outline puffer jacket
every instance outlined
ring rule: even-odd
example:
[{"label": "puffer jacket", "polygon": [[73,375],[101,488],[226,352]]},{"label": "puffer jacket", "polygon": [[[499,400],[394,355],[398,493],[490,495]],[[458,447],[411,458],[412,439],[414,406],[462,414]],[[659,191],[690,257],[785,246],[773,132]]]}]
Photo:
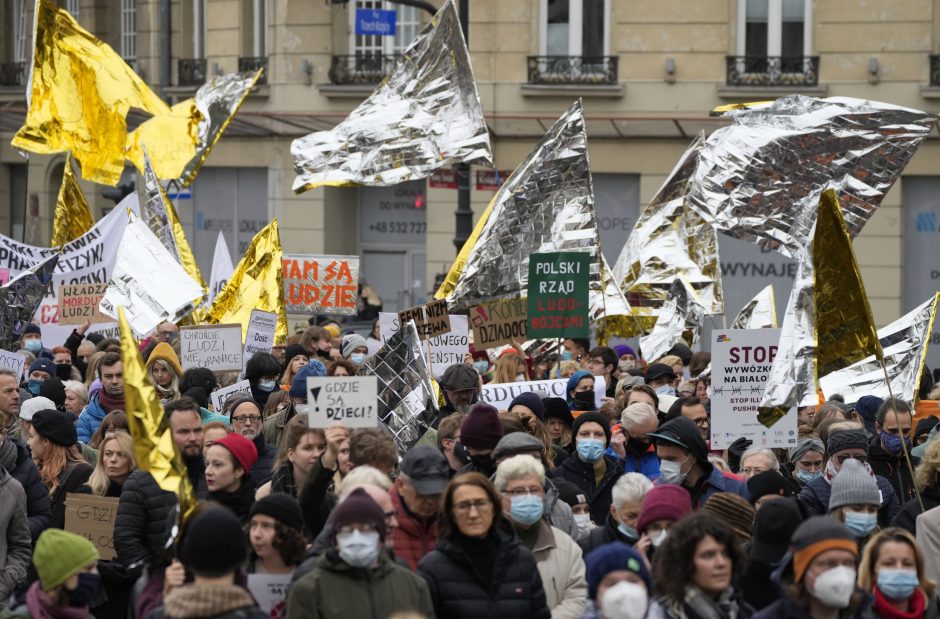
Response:
[{"label": "puffer jacket", "polygon": [[515,536],[507,523],[500,523],[495,533],[498,537],[499,544],[490,582],[484,583],[474,570],[465,549],[455,539],[441,538],[436,549],[424,557],[418,567],[419,574],[427,580],[433,603],[435,616],[450,619],[518,618],[547,619],[551,616],[541,578],[533,555]]},{"label": "puffer jacket", "polygon": [[598,525],[604,522],[612,502],[612,489],[616,482],[623,473],[623,466],[613,458],[604,455],[606,470],[599,484],[595,484],[595,477],[593,465],[584,461],[575,454],[568,458],[559,466],[552,470],[551,474],[553,478],[566,480],[576,485],[588,498],[591,520]]},{"label": "puffer jacket", "polygon": [[26,515],[26,495],[20,483],[5,470],[0,469],[0,564],[3,568],[0,572],[0,606],[4,603],[14,590],[25,582],[31,561],[31,538]]},{"label": "puffer jacket", "polygon": [[[42,481],[39,472],[24,443],[11,437],[7,437],[4,442],[10,444],[9,461],[0,458],[0,467],[4,468],[20,483],[26,495],[26,511],[32,540],[36,540],[41,532],[50,526],[52,515],[48,492]],[[0,452],[6,453],[7,445],[0,447]]]},{"label": "puffer jacket", "polygon": [[381,619],[400,612],[405,613],[410,612],[427,617],[434,616],[427,583],[409,570],[394,563],[386,553],[382,553],[376,566],[368,569],[354,568],[341,560],[335,550],[329,550],[320,557],[314,570],[297,580],[289,589],[286,617],[305,619],[331,619],[335,617],[348,617]]},{"label": "puffer jacket", "polygon": [[99,401],[99,396],[96,392],[90,399],[88,403],[81,413],[76,423],[76,428],[78,440],[83,443],[90,443],[91,437],[97,430],[106,414]]},{"label": "puffer jacket", "polygon": [[119,503],[115,522],[114,541],[117,558],[130,572],[139,574],[145,563],[158,559],[165,545],[169,528],[169,520],[172,516],[178,499],[175,494],[161,489],[151,474],[142,470],[136,470],[128,477],[124,484]]},{"label": "puffer jacket", "polygon": [[437,541],[437,535],[436,518],[429,521],[423,521],[416,518],[407,510],[396,486],[392,486],[389,492],[392,503],[397,513],[398,527],[392,529],[391,537],[392,543],[396,556],[407,563],[410,569],[416,570],[421,559],[435,548]]},{"label": "puffer jacket", "polygon": [[[798,499],[806,506],[811,515],[821,515],[829,513],[828,507],[831,494],[831,485],[824,477],[820,477],[804,485]],[[882,498],[882,502],[878,512],[878,524],[883,528],[888,527],[900,510],[900,504],[891,484],[888,480],[876,474],[875,478]]]},{"label": "puffer jacket", "polygon": [[[922,512],[920,503],[916,497],[902,505],[899,511],[891,523],[891,526],[899,527],[903,528],[912,534],[916,534],[916,522],[917,518]],[[929,511],[936,507],[940,506],[940,487],[933,485],[921,490],[921,496],[924,506],[923,512]]]},{"label": "puffer jacket", "polygon": [[[911,473],[907,466],[906,461],[903,455],[894,455],[884,449],[879,436],[874,436],[868,446],[868,457],[867,461],[871,469],[875,474],[889,480],[901,504],[916,498],[914,490],[914,484]],[[919,462],[918,458],[912,456],[912,466],[916,467]]]}]

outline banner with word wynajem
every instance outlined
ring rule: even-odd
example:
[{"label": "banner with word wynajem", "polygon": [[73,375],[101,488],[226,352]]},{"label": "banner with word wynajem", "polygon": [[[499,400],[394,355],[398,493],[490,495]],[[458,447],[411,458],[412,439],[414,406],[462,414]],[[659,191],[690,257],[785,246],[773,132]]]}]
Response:
[{"label": "banner with word wynajem", "polygon": [[359,257],[343,255],[285,255],[282,260],[282,272],[286,309],[287,313],[307,313],[352,315],[357,314]]}]

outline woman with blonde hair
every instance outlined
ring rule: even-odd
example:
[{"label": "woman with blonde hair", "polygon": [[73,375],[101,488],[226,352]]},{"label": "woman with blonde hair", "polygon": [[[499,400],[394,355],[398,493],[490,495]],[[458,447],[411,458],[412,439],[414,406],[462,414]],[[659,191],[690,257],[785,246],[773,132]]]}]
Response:
[{"label": "woman with blonde hair", "polygon": [[874,595],[874,602],[871,608],[873,614],[881,619],[923,619],[927,617],[936,617],[938,612],[938,600],[935,594],[935,584],[925,576],[925,563],[924,556],[911,533],[896,527],[891,527],[880,532],[869,541],[863,553],[858,572],[858,587]]},{"label": "woman with blonde hair", "polygon": [[88,390],[84,383],[76,380],[70,380],[63,383],[65,394],[65,401],[64,405],[67,412],[71,414],[77,418],[88,403],[89,399]]},{"label": "woman with blonde hair", "polygon": [[88,391],[89,398],[102,387],[98,378],[98,366],[102,357],[106,354],[104,351],[97,351],[88,358],[87,367],[84,384]]},{"label": "woman with blonde hair", "polygon": [[132,437],[124,430],[114,430],[106,434],[98,450],[98,455],[96,465],[87,482],[76,491],[103,497],[120,497],[124,482],[131,473],[138,468]]},{"label": "woman with blonde hair", "polygon": [[88,480],[93,470],[83,459],[77,445],[77,433],[74,424],[66,413],[50,410],[44,410],[36,413],[33,417],[29,433],[28,445],[50,498],[52,517],[49,527],[58,528],[65,528],[65,504],[66,494],[73,492]]},{"label": "woman with blonde hair", "polygon": [[528,373],[525,361],[518,353],[515,349],[508,349],[500,355],[495,364],[494,376],[493,383],[508,383],[526,381],[528,380]]},{"label": "woman with blonde hair", "polygon": [[[940,505],[940,440],[929,443],[914,473],[914,481],[923,501],[923,511],[928,511]],[[902,528],[912,534],[916,535],[916,520],[922,510],[916,496],[902,505],[900,510],[891,523],[892,526]]]},{"label": "woman with blonde hair", "polygon": [[177,355],[171,346],[165,342],[160,342],[153,350],[147,360],[146,367],[149,376],[158,393],[161,403],[165,404],[180,397],[179,382],[183,372]]}]

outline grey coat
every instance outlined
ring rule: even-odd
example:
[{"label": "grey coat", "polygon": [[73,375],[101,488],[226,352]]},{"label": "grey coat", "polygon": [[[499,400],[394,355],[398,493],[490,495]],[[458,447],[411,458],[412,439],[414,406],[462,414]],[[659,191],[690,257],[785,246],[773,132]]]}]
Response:
[{"label": "grey coat", "polygon": [[5,470],[0,467],[0,608],[15,589],[25,582],[31,559],[31,535],[27,519],[26,504],[26,496],[22,485]]}]

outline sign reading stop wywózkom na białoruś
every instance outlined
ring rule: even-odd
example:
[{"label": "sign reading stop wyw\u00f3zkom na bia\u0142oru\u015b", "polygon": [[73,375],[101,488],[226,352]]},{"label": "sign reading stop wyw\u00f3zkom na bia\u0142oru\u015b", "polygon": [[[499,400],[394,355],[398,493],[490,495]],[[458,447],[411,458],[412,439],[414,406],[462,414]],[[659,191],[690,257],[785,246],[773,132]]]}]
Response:
[{"label": "sign reading stop wyw\u00f3zkom na bia\u0142oru\u015b", "polygon": [[588,309],[588,290],[590,263],[590,255],[585,252],[552,252],[531,254],[529,262],[527,297],[527,338],[589,338]]}]

